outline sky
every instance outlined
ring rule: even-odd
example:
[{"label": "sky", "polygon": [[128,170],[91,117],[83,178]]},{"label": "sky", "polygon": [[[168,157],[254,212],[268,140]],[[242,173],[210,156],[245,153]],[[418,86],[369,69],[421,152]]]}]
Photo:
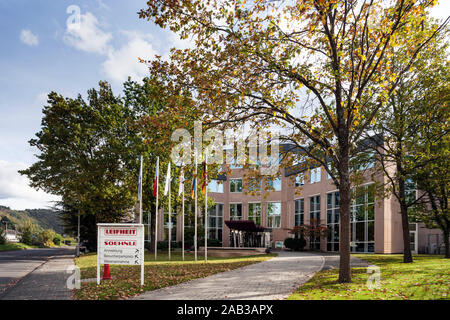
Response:
[{"label": "sky", "polygon": [[[163,30],[151,22],[138,18],[137,12],[146,6],[146,0],[136,0],[0,0],[0,205],[20,210],[34,208],[47,208],[60,198],[30,188],[26,177],[19,175],[17,171],[29,167],[35,160],[36,150],[29,146],[28,142],[40,128],[43,107],[46,103],[47,93],[54,91],[68,97],[75,97],[80,93],[85,96],[87,90],[96,86],[101,79],[111,83],[115,93],[120,93],[122,83],[129,76],[137,80],[142,79],[147,73],[146,67],[138,62],[138,58],[151,59],[156,55],[167,56],[171,47],[185,47],[190,45],[169,31]],[[450,11],[450,1],[442,1],[433,11],[433,15],[439,18],[445,18]]]}]

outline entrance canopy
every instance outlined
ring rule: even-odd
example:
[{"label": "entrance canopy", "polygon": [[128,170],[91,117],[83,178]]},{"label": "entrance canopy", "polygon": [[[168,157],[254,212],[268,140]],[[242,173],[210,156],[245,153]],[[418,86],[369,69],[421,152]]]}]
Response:
[{"label": "entrance canopy", "polygon": [[250,220],[233,220],[229,221],[225,221],[225,223],[230,230],[242,231],[247,232],[264,232],[265,228],[261,226],[255,224],[254,221]]}]

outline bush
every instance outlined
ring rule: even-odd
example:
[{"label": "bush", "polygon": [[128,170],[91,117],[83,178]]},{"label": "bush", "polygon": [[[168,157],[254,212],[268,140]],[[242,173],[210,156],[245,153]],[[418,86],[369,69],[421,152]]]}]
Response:
[{"label": "bush", "polygon": [[58,246],[61,245],[63,239],[61,235],[57,234],[56,233],[53,239],[53,243]]},{"label": "bush", "polygon": [[23,227],[22,230],[21,242],[27,245],[32,245],[33,243],[33,227],[31,223],[27,222],[26,222]]},{"label": "bush", "polygon": [[5,232],[1,229],[0,230],[0,245],[2,245],[6,244],[6,236]]},{"label": "bush", "polygon": [[306,246],[306,240],[302,237],[298,238],[286,238],[284,241],[284,243],[285,247],[293,251],[303,251],[305,246]]},{"label": "bush", "polygon": [[49,229],[45,230],[43,230],[38,233],[36,239],[36,244],[40,246],[50,247],[54,245],[53,240],[55,237],[56,233],[53,231]]},{"label": "bush", "polygon": [[[157,246],[158,250],[167,250],[168,248],[168,241],[166,240],[164,241],[158,241],[158,242]],[[181,248],[181,242],[171,241],[171,249],[180,248]]]}]

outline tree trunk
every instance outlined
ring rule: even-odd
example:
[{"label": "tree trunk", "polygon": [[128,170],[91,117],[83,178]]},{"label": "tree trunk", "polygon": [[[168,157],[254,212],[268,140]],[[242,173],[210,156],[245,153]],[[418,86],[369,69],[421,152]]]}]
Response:
[{"label": "tree trunk", "polygon": [[351,196],[350,187],[348,146],[344,146],[339,165],[339,174],[340,184],[339,188],[340,196],[340,210],[339,208],[340,216],[339,251],[340,255],[339,276],[339,283],[351,283],[350,252],[350,214]]},{"label": "tree trunk", "polygon": [[448,229],[446,233],[444,230],[444,236],[445,252],[445,258],[450,258],[450,247],[449,234]]},{"label": "tree trunk", "polygon": [[397,163],[397,175],[399,176],[398,181],[399,185],[398,192],[398,200],[400,204],[400,211],[402,224],[403,242],[403,263],[412,263],[413,261],[410,244],[410,237],[409,222],[407,206],[406,201],[406,195],[404,174],[402,171],[402,167],[400,163]]}]

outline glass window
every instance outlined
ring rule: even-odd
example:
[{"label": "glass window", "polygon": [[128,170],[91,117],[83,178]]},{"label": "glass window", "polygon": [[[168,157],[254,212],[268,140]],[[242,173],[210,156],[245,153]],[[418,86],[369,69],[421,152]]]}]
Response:
[{"label": "glass window", "polygon": [[269,178],[268,181],[268,185],[271,191],[272,190],[277,191],[281,191],[282,187],[282,182],[280,178],[277,178],[273,179]]},{"label": "glass window", "polygon": [[316,167],[318,168],[311,169],[311,177],[310,179],[311,183],[321,182],[321,169],[320,167]]},{"label": "glass window", "polygon": [[242,192],[242,179],[230,179],[230,192]]},{"label": "glass window", "polygon": [[233,203],[235,204],[230,204],[230,220],[242,220],[242,204],[240,203]]},{"label": "glass window", "polygon": [[249,203],[248,206],[248,219],[254,221],[256,225],[261,225],[261,203]]},{"label": "glass window", "polygon": [[299,200],[295,200],[295,210],[294,214],[295,222],[295,226],[299,226],[304,225],[304,199],[297,199]]},{"label": "glass window", "polygon": [[223,193],[223,181],[217,180],[211,180],[208,184],[208,192]]},{"label": "glass window", "polygon": [[208,239],[216,239],[220,241],[222,241],[223,208],[223,204],[219,203],[216,203],[216,204],[208,209]]},{"label": "glass window", "polygon": [[329,230],[327,241],[327,251],[339,251],[339,201],[340,199],[338,191],[331,193],[327,194],[327,226]]},{"label": "glass window", "polygon": [[270,228],[280,228],[281,224],[281,202],[270,202],[272,203],[267,203],[267,218],[268,216],[267,222],[268,220],[267,226]]},{"label": "glass window", "polygon": [[301,173],[297,175],[295,179],[295,187],[299,187],[304,185],[304,175],[305,174]]},{"label": "glass window", "polygon": [[254,181],[249,181],[248,184],[248,191],[252,192],[259,191],[261,190],[262,182],[260,179],[258,183],[257,183]]},{"label": "glass window", "polygon": [[[320,195],[316,196],[310,197],[310,224],[313,225],[320,225]],[[319,250],[320,248],[320,237],[312,237],[314,236],[310,237],[310,249],[313,250]]]}]

